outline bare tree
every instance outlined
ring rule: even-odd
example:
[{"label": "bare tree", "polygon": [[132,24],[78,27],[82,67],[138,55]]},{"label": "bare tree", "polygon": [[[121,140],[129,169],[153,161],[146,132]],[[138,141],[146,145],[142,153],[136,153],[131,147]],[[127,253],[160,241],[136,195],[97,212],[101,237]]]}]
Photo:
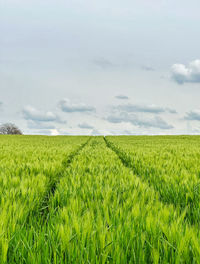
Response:
[{"label": "bare tree", "polygon": [[21,130],[14,124],[10,123],[5,123],[7,124],[2,124],[0,127],[0,134],[9,135],[21,135],[23,134]]}]

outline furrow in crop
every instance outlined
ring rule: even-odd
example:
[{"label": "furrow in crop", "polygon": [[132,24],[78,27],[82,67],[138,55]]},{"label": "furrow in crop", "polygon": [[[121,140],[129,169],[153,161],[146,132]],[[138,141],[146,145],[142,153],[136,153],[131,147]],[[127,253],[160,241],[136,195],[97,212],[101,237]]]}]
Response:
[{"label": "furrow in crop", "polygon": [[[136,146],[128,144],[125,138],[105,137],[104,139],[108,147],[116,153],[126,167],[131,168],[136,175],[155,189],[159,194],[159,199],[166,204],[172,204],[176,207],[177,211],[186,212],[185,217],[185,221],[188,221],[189,223],[198,227],[200,224],[200,206],[199,208],[200,200],[199,189],[200,183],[198,177],[198,168],[194,171],[193,167],[189,166],[192,161],[189,164],[188,160],[183,160],[179,167],[176,163],[181,162],[176,157],[179,153],[176,148],[172,148],[174,141],[173,137],[169,147],[166,140],[166,144],[163,137],[159,148],[153,145],[153,140],[155,141],[155,144],[159,144],[159,138],[155,139],[147,139],[147,145],[150,149],[149,154],[145,156],[146,147],[145,143],[146,141],[132,137],[133,142],[135,142]],[[177,143],[179,149],[183,148],[185,139],[182,139],[183,143]],[[167,157],[162,159],[163,155]],[[192,149],[188,151],[191,153]],[[164,153],[162,153],[162,147]],[[168,146],[168,149],[165,147]]]},{"label": "furrow in crop", "polygon": [[16,243],[12,253],[11,264],[13,259],[18,263],[57,263],[61,264],[68,263],[162,263],[198,263],[200,252],[199,231],[187,224],[184,220],[185,215],[177,212],[173,205],[166,205],[159,201],[157,192],[133,173],[133,170],[123,165],[117,154],[107,147],[102,137],[94,137],[72,161],[66,170],[49,202],[49,208],[48,221],[40,226],[40,218],[33,218],[29,229],[20,231],[23,243]]},{"label": "furrow in crop", "polygon": [[50,198],[54,195],[56,188],[57,185],[60,180],[63,176],[65,170],[69,167],[75,156],[79,155],[79,154],[84,147],[88,144],[91,139],[90,137],[88,140],[75,150],[67,156],[67,159],[64,159],[62,162],[62,166],[60,170],[56,173],[56,177],[54,177],[52,182],[50,183],[50,187],[42,203],[38,212],[43,215],[44,220],[44,222],[47,217],[47,215],[49,210],[49,206],[48,206]]},{"label": "furrow in crop", "polygon": [[[12,259],[13,253],[17,251],[20,244],[23,243],[23,236],[31,226],[33,219],[39,219],[38,223],[42,225],[47,219],[49,208],[48,202],[50,198],[55,193],[57,183],[62,176],[62,172],[69,166],[73,159],[84,147],[88,142],[87,137],[61,137],[63,138],[34,137],[30,138],[26,137],[20,137],[21,142],[16,141],[17,145],[16,150],[12,148],[12,154],[15,161],[13,165],[9,162],[9,172],[13,174],[6,177],[2,174],[4,178],[0,177],[7,185],[4,184],[3,188],[4,192],[1,193],[0,202],[2,207],[0,212],[1,220],[0,228],[5,232],[1,232],[0,241],[0,263],[21,263]],[[7,160],[4,161],[0,165],[5,171],[4,173],[7,173],[5,163],[6,165]],[[68,152],[69,154],[66,160],[62,163],[63,158]],[[23,144],[27,144],[26,148],[22,148]],[[24,252],[17,252],[22,256]],[[9,186],[7,183],[9,179],[10,181]],[[14,185],[12,189],[8,189],[13,185]],[[24,246],[29,246],[25,242]],[[38,142],[40,143],[38,148]],[[3,208],[3,203],[5,204]]]}]

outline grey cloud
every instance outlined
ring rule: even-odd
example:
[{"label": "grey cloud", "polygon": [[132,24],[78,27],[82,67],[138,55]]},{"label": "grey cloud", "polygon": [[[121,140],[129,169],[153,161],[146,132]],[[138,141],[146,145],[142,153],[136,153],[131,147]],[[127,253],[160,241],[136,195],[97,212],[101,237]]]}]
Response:
[{"label": "grey cloud", "polygon": [[188,120],[200,121],[200,110],[198,109],[196,110],[194,110],[186,113],[185,119]]},{"label": "grey cloud", "polygon": [[68,113],[79,112],[95,112],[95,108],[91,106],[88,106],[82,103],[78,104],[74,104],[69,101],[71,100],[65,99],[61,100],[58,104],[59,108],[64,112],[70,112]]},{"label": "grey cloud", "polygon": [[195,60],[191,62],[190,62],[188,66],[187,66],[183,64],[174,64],[172,67],[172,79],[179,84],[190,83],[199,83],[200,81],[200,60]]},{"label": "grey cloud", "polygon": [[94,127],[86,123],[82,123],[78,125],[79,128],[86,129],[93,129]]},{"label": "grey cloud", "polygon": [[119,123],[126,122],[130,122],[128,118],[127,119],[127,114],[124,113],[123,115],[122,113],[118,115],[117,114],[113,115],[109,115],[106,119],[108,122],[113,123]]},{"label": "grey cloud", "polygon": [[27,127],[30,129],[34,129],[45,130],[43,129],[47,130],[52,129],[56,129],[55,125],[39,121],[37,121],[29,120],[27,124]]},{"label": "grey cloud", "polygon": [[65,123],[65,121],[62,121],[58,115],[54,114],[54,113],[49,111],[45,112],[40,111],[31,106],[26,106],[22,111],[23,115],[26,120],[30,120],[40,122],[50,122]]},{"label": "grey cloud", "polygon": [[96,129],[93,129],[91,133],[91,135],[95,136],[99,136],[104,134],[103,133]]},{"label": "grey cloud", "polygon": [[167,108],[166,107],[166,111],[172,114],[177,114],[177,111],[175,109]]},{"label": "grey cloud", "polygon": [[108,60],[104,58],[98,58],[100,59],[95,59],[93,62],[95,65],[103,69],[112,68],[114,66],[113,63]]},{"label": "grey cloud", "polygon": [[142,69],[145,71],[154,71],[156,70],[152,67],[148,66],[142,66]]},{"label": "grey cloud", "polygon": [[0,100],[0,111],[2,108],[3,104]]},{"label": "grey cloud", "polygon": [[115,97],[115,98],[119,99],[122,100],[120,99],[124,100],[128,100],[130,98],[128,96],[124,95],[118,95],[116,96]]},{"label": "grey cloud", "polygon": [[136,126],[140,127],[151,128],[149,127],[164,129],[172,129],[173,127],[173,126],[167,123],[160,117],[156,116],[152,118],[142,118],[132,114],[124,113],[123,112],[116,115],[111,115],[107,117],[107,121],[111,123],[120,123],[124,122],[126,123],[130,123]]},{"label": "grey cloud", "polygon": [[176,113],[176,110],[168,108],[161,107],[154,105],[141,105],[129,104],[125,104],[123,105],[119,105],[113,108],[116,109],[117,109],[121,111],[132,112],[150,113],[158,114],[161,113],[168,112],[172,113]]}]

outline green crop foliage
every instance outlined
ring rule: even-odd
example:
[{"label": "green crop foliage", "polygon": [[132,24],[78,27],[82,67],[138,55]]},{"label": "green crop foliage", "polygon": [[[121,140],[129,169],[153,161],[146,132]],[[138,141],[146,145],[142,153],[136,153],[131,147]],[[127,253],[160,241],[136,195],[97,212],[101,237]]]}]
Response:
[{"label": "green crop foliage", "polygon": [[200,165],[199,161],[200,157],[200,136],[159,136],[153,137],[151,136],[147,137],[143,136],[133,137],[128,137],[123,136],[119,137],[107,137],[107,145],[113,149],[119,156],[124,164],[129,167],[132,168],[135,174],[150,185],[160,194],[160,200],[168,204],[173,204],[180,210],[185,210],[187,216],[186,220],[195,225],[199,228],[200,224]]},{"label": "green crop foliage", "polygon": [[134,263],[200,263],[199,198],[199,175],[200,137],[192,136],[168,136],[150,137],[140,136],[102,137],[74,137],[70,136],[56,137],[32,136],[0,136],[0,259],[0,263]]},{"label": "green crop foliage", "polygon": [[65,168],[63,165],[62,161],[67,159],[73,151],[76,151],[87,139],[84,137],[55,137],[50,139],[49,137],[39,136],[0,136],[0,263],[5,263],[11,253],[9,249],[12,248],[12,243],[16,235],[36,212],[42,211],[43,202],[51,189],[55,184]]}]

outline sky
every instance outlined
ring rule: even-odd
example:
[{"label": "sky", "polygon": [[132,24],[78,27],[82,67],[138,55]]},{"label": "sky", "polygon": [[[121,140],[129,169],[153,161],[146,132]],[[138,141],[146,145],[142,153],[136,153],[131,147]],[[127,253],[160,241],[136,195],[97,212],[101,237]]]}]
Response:
[{"label": "sky", "polygon": [[26,134],[63,135],[113,135],[200,134],[200,26],[200,1],[194,0],[123,0],[69,0],[0,0],[0,124],[9,122],[14,123]]}]

